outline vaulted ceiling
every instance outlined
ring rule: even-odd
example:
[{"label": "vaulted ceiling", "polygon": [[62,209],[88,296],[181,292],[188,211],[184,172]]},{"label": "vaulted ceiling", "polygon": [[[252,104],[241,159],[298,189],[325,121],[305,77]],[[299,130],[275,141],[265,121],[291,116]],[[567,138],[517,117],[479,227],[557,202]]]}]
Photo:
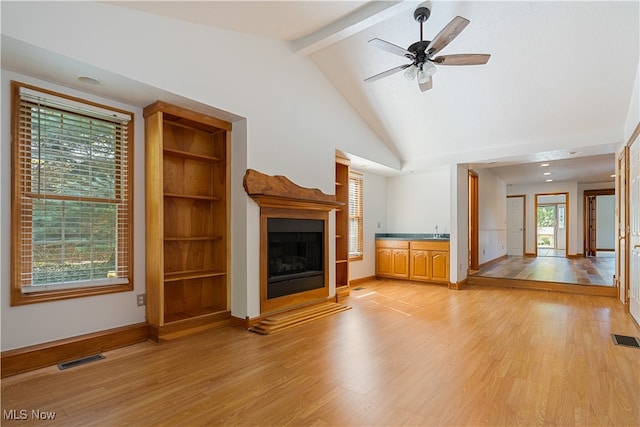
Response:
[{"label": "vaulted ceiling", "polygon": [[[455,16],[463,16],[472,22],[441,53],[490,53],[492,58],[485,66],[438,66],[431,91],[421,92],[415,82],[406,81],[401,72],[374,82],[363,82],[367,77],[408,62],[406,58],[378,49],[367,42],[373,38],[379,38],[405,48],[420,38],[419,26],[412,14],[419,2],[307,1],[271,2],[217,2],[113,2],[119,5],[188,21],[290,41],[293,50],[310,58],[374,130],[402,160],[404,172],[426,170],[443,162],[474,163],[476,167],[490,167],[508,183],[545,182],[536,168],[518,168],[513,165],[534,163],[540,160],[557,163],[558,179],[585,182],[608,180],[615,169],[614,149],[624,139],[623,130],[632,92],[640,51],[640,11],[638,2],[540,2],[432,1],[430,17],[424,25],[424,38],[430,40]],[[363,166],[367,159],[357,159]]]},{"label": "vaulted ceiling", "polygon": [[[308,56],[368,124],[403,162],[403,173],[426,170],[441,164],[467,163],[477,168],[490,168],[507,183],[545,182],[537,167],[517,167],[524,164],[557,163],[558,179],[592,183],[608,180],[615,169],[614,150],[624,139],[624,128],[640,56],[640,3],[636,1],[613,2],[569,1],[542,2],[432,1],[430,17],[424,25],[424,38],[430,40],[456,15],[470,19],[470,24],[440,54],[487,53],[492,57],[486,65],[462,66],[438,65],[431,90],[421,93],[416,82],[407,81],[400,72],[374,82],[363,82],[367,77],[408,62],[406,58],[378,49],[367,42],[371,39],[379,38],[405,48],[420,38],[419,25],[413,18],[413,10],[421,3],[410,1],[175,1],[116,2],[110,4],[209,26],[285,40],[296,54]],[[362,158],[356,158],[356,164],[377,169]]]}]

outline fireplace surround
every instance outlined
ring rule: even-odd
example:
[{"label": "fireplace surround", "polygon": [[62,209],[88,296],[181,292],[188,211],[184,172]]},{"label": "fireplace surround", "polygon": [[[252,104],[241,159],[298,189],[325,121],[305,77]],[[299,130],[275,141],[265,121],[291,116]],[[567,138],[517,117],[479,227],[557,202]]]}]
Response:
[{"label": "fireplace surround", "polygon": [[324,275],[328,273],[324,269],[324,224],[322,220],[314,219],[268,218],[267,223],[267,300],[323,287],[324,283]]},{"label": "fireplace surround", "polygon": [[317,189],[311,189],[298,186],[284,176],[269,176],[248,168],[243,182],[246,193],[260,206],[260,306],[261,316],[271,313],[309,304],[325,301],[329,298],[329,235],[328,228],[329,212],[343,204],[335,201],[335,195],[328,195]]}]

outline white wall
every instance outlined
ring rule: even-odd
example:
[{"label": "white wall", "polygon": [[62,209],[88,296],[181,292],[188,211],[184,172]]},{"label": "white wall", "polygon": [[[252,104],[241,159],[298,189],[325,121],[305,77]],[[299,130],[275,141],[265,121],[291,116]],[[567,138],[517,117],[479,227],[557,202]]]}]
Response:
[{"label": "white wall", "polygon": [[567,204],[569,235],[569,239],[567,249],[567,255],[575,255],[583,252],[582,238],[581,223],[577,220],[583,216],[578,204],[578,186],[577,182],[569,181],[563,182],[555,182],[543,184],[521,185],[507,185],[507,195],[526,195],[526,200],[525,225],[526,229],[525,236],[526,241],[525,250],[525,254],[532,254],[536,253],[536,241],[535,237],[536,233],[536,213],[535,215],[536,194],[568,193]]},{"label": "white wall", "polygon": [[635,79],[634,88],[631,94],[631,99],[625,124],[624,141],[620,146],[620,148],[626,144],[640,121],[640,60],[639,62]]},{"label": "white wall", "polygon": [[[2,250],[0,262],[0,278],[2,351],[49,341],[141,322],[145,322],[145,306],[138,307],[136,303],[136,294],[145,293],[145,254],[144,250],[145,234],[144,220],[145,216],[144,195],[144,123],[141,109],[136,107],[92,96],[11,72],[2,69],[1,78],[2,113],[1,117],[0,174],[2,181],[0,192],[0,227],[2,231]],[[10,197],[11,165],[10,106],[10,83],[11,79],[129,111],[134,113],[134,145],[133,182],[134,220],[133,224],[134,262],[134,291],[19,306],[10,308]]]},{"label": "white wall", "polygon": [[451,164],[450,185],[452,197],[450,198],[451,226],[450,251],[450,283],[461,283],[467,276],[469,260],[468,256],[469,252],[468,238],[469,232],[469,186],[468,169],[466,165],[461,165]]},{"label": "white wall", "polygon": [[349,267],[349,275],[351,280],[375,275],[375,233],[380,233],[386,231],[387,215],[387,178],[382,176],[358,170],[363,174],[363,188],[364,192],[363,203],[363,260],[350,262]]},{"label": "white wall", "polygon": [[616,229],[615,224],[615,206],[616,196],[612,195],[596,196],[596,249],[605,249],[614,250],[615,248]]},{"label": "white wall", "polygon": [[488,169],[481,169],[477,171],[478,177],[479,194],[478,213],[478,238],[479,242],[478,253],[478,261],[480,265],[487,262],[498,258],[507,254],[507,211],[506,184]]},{"label": "white wall", "polygon": [[387,184],[387,232],[394,233],[434,233],[437,224],[439,233],[450,233],[451,229],[450,206],[450,175],[449,168],[445,167],[437,171],[390,177]]},{"label": "white wall", "polygon": [[[154,88],[224,110],[242,118],[239,132],[234,129],[233,146],[231,193],[232,213],[232,283],[231,306],[233,315],[240,318],[259,316],[259,208],[243,191],[241,178],[247,167],[272,175],[284,175],[299,185],[319,189],[330,194],[334,194],[334,165],[335,147],[350,152],[367,153],[368,159],[399,170],[400,162],[362,120],[308,58],[293,54],[285,42],[201,26],[134,11],[100,2],[2,2],[2,35],[38,47],[61,60],[68,59],[95,67]],[[92,322],[89,326],[77,321],[84,309],[70,310],[76,300],[42,304],[27,309],[46,313],[64,305],[66,314],[60,312],[60,324],[43,329],[35,316],[29,316],[31,323],[21,323],[2,312],[3,331],[15,329],[20,323],[22,341],[6,340],[3,332],[2,349],[6,349],[58,339],[64,335],[77,335],[114,324],[124,324],[139,321],[140,315],[132,315],[123,302],[117,311],[106,310],[108,301],[118,296],[97,297],[99,309],[91,310]],[[2,289],[8,289],[8,271],[2,268]],[[333,215],[330,215],[330,240],[335,232]],[[2,248],[2,263],[7,265],[8,249]],[[334,248],[330,245],[330,266],[334,265]],[[3,119],[9,111],[3,98]],[[9,178],[5,175],[1,185],[8,187]],[[136,231],[144,230],[144,224],[136,224]],[[23,308],[15,308],[12,312],[22,312]],[[257,67],[261,77],[255,77]],[[134,314],[141,311],[133,306]],[[332,266],[330,277],[335,278]],[[143,199],[143,190],[137,193]],[[7,229],[3,224],[3,237]]]}]

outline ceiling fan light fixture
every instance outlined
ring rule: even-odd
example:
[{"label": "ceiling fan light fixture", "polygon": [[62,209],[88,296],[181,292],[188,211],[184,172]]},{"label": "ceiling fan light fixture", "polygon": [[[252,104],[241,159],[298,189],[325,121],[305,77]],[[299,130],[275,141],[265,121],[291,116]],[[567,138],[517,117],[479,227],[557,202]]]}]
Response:
[{"label": "ceiling fan light fixture", "polygon": [[422,64],[421,63],[418,73],[417,72],[418,83],[423,84],[427,83],[431,77],[436,73],[436,67],[430,62],[426,62]]},{"label": "ceiling fan light fixture", "polygon": [[418,67],[414,64],[412,65],[406,69],[404,75],[407,80],[411,81],[415,80],[416,76],[418,73]]}]

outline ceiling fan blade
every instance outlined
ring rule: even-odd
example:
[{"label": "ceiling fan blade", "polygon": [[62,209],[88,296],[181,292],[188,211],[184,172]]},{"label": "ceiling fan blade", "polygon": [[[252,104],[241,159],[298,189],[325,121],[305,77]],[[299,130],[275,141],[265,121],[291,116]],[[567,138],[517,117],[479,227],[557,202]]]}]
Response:
[{"label": "ceiling fan blade", "polygon": [[433,84],[432,78],[429,78],[429,79],[426,83],[422,84],[419,83],[419,87],[422,92],[424,92],[432,88],[432,82]]},{"label": "ceiling fan blade", "polygon": [[364,81],[369,82],[374,81],[393,74],[405,69],[411,66],[413,64],[403,64],[405,65],[398,66],[383,72],[370,77],[364,80]]},{"label": "ceiling fan blade", "polygon": [[438,56],[432,60],[432,61],[438,64],[443,65],[480,65],[485,64],[488,62],[491,55],[489,54],[455,54],[451,55]]},{"label": "ceiling fan blade", "polygon": [[462,31],[470,22],[470,21],[465,18],[458,16],[456,16],[441,30],[429,44],[425,50],[430,54],[435,54],[448,45],[453,39],[459,35]]},{"label": "ceiling fan blade", "polygon": [[398,46],[383,40],[376,38],[369,40],[369,43],[381,49],[396,55],[402,56],[410,58],[414,58],[413,54],[407,50]]}]

